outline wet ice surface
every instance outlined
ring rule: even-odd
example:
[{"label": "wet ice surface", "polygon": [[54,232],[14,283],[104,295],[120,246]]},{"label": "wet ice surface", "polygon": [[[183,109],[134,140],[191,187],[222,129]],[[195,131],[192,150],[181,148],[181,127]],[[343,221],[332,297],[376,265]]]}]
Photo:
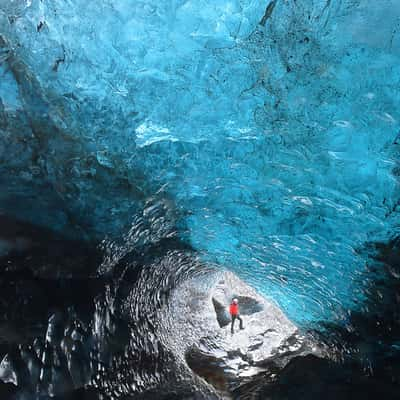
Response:
[{"label": "wet ice surface", "polygon": [[[78,246],[74,243],[75,262],[80,265],[79,274],[74,267],[74,258],[64,259],[57,258],[64,247],[71,252],[71,243],[60,238],[51,243],[59,249],[53,255],[37,241],[35,251],[21,251],[0,259],[3,268],[0,295],[1,318],[0,323],[1,355],[5,356],[0,366],[0,378],[10,386],[0,385],[0,394],[16,392],[25,399],[46,399],[50,396],[67,396],[72,399],[99,399],[98,394],[102,392],[106,399],[119,399],[128,396],[142,395],[146,398],[207,399],[218,398],[262,399],[269,394],[273,399],[298,398],[300,391],[309,400],[316,392],[321,397],[328,391],[331,397],[365,398],[365,393],[384,393],[387,399],[397,399],[399,354],[396,348],[400,327],[396,318],[398,311],[398,242],[377,246],[375,269],[383,260],[389,268],[369,289],[364,307],[369,309],[369,313],[352,313],[346,327],[326,321],[325,329],[311,334],[297,328],[275,304],[259,295],[256,291],[230,272],[224,272],[200,262],[196,254],[174,237],[129,246],[118,251],[112,246],[115,259],[106,258],[100,266],[101,273],[91,277],[90,260],[95,260],[95,255],[84,251],[79,257]],[[228,306],[232,297],[238,297],[245,329],[230,333]],[[13,232],[36,233],[36,240],[46,237],[44,232],[24,224]],[[141,219],[131,237],[137,238],[146,220]],[[157,235],[147,235],[154,240]]]},{"label": "wet ice surface", "polygon": [[[4,268],[1,295],[2,317],[0,321],[1,356],[0,379],[25,399],[43,399],[60,396],[79,396],[78,390],[90,389],[103,394],[108,399],[119,399],[125,396],[146,395],[156,392],[158,397],[210,399],[232,394],[243,381],[270,370],[280,370],[295,356],[310,354],[323,355],[316,344],[302,335],[277,306],[265,299],[230,272],[223,272],[201,263],[193,251],[175,238],[162,238],[155,243],[147,242],[142,248],[133,246],[111,264],[109,258],[103,261],[101,274],[92,276],[87,258],[76,258],[74,262],[84,261],[79,278],[70,261],[57,260],[58,253],[42,258],[40,243],[36,243],[36,250],[24,251],[19,250],[11,256],[0,259]],[[219,315],[226,314],[232,296],[238,297],[245,329],[231,335],[228,321],[220,323]],[[19,232],[45,234],[40,229],[8,221],[9,227]],[[13,311],[5,307],[7,294],[20,295]],[[59,253],[65,246],[74,244],[58,238]],[[14,325],[21,330],[17,338],[11,329]],[[215,375],[225,382],[223,386],[216,382]],[[45,292],[47,303],[41,298]],[[79,254],[76,246],[75,255]]]}]

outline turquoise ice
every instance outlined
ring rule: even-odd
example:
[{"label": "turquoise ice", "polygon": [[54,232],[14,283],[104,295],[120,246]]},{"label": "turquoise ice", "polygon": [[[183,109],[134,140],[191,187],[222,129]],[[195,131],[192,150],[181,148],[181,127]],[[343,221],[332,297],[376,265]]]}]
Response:
[{"label": "turquoise ice", "polygon": [[127,231],[136,213],[150,197],[163,197],[176,212],[179,234],[194,246],[204,259],[233,270],[267,296],[279,303],[296,322],[306,323],[327,318],[344,320],[348,309],[360,306],[363,286],[368,280],[366,243],[388,239],[399,233],[399,197],[400,3],[395,0],[312,0],[306,1],[262,0],[190,0],[151,1],[107,0],[92,2],[84,0],[0,0],[0,157],[0,210],[59,230],[92,238],[118,237]]}]

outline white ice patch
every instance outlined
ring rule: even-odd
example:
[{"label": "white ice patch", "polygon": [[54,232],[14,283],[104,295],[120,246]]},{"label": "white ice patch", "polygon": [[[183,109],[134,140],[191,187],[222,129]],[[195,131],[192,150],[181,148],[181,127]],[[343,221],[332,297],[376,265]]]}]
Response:
[{"label": "white ice patch", "polygon": [[144,147],[160,141],[176,141],[180,140],[170,133],[170,131],[168,128],[160,126],[151,122],[145,122],[135,129],[136,135],[136,144],[140,147]]}]

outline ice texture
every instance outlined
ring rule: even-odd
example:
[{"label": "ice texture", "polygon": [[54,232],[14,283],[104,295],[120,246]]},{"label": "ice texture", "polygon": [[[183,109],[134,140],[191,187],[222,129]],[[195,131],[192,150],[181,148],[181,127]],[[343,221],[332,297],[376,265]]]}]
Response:
[{"label": "ice texture", "polygon": [[168,198],[179,216],[179,232],[207,259],[228,267],[276,301],[298,322],[331,318],[346,319],[346,309],[356,306],[368,277],[364,244],[371,241],[385,240],[399,233],[399,195],[400,3],[396,0],[310,0],[306,1],[262,0],[178,0],[162,1],[96,0],[0,0],[0,203],[1,210],[52,228],[93,238],[116,237],[128,229],[133,218],[149,197],[158,196]]}]

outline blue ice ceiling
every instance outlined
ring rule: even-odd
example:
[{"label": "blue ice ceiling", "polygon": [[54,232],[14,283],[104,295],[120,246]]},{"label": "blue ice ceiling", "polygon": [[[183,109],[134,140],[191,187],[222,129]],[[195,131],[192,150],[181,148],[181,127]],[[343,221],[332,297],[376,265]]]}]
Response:
[{"label": "blue ice ceiling", "polygon": [[346,309],[354,306],[367,279],[364,242],[387,239],[399,232],[399,150],[400,50],[400,3],[395,0],[308,0],[166,1],[0,0],[0,210],[69,233],[92,237],[117,236],[128,229],[133,218],[149,198],[162,195],[177,212],[180,232],[205,258],[234,270],[284,307],[292,318],[299,322],[326,318],[344,318]]}]

